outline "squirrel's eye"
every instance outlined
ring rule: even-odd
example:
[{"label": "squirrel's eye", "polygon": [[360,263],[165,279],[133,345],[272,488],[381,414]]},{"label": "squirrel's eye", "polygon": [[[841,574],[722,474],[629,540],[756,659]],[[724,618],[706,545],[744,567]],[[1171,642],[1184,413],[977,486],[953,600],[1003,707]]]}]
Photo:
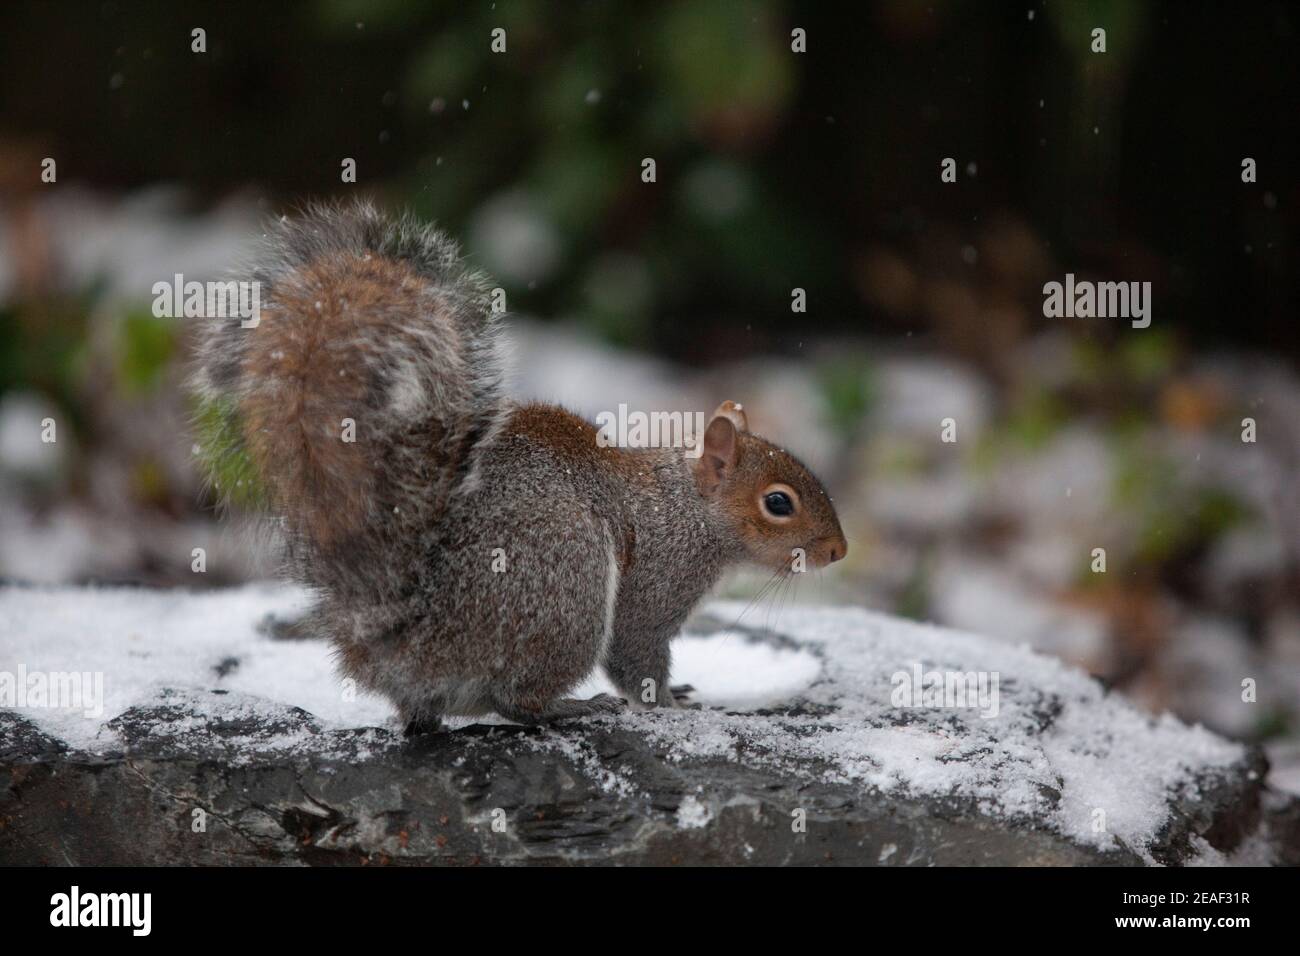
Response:
[{"label": "squirrel's eye", "polygon": [[764,504],[767,511],[774,516],[788,516],[794,513],[794,505],[789,496],[783,492],[771,492],[764,497]]}]

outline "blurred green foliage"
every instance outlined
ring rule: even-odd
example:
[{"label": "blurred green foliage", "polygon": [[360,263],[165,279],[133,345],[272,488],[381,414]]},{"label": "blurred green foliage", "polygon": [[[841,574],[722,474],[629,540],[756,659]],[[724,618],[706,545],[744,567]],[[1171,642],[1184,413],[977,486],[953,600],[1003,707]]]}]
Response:
[{"label": "blurred green foliage", "polygon": [[80,399],[88,351],[86,336],[88,304],[81,300],[70,301],[59,299],[0,307],[0,396],[9,390],[31,389],[43,394],[69,413],[69,422],[76,431],[84,424],[84,412]]},{"label": "blurred green foliage", "polygon": [[1048,389],[1038,386],[1030,386],[1021,400],[1015,403],[1002,427],[1008,437],[1025,448],[1035,450],[1042,449],[1069,419],[1070,413],[1067,403]]},{"label": "blurred green foliage", "polygon": [[244,443],[240,419],[233,402],[229,400],[195,402],[194,413],[197,455],[203,474],[209,477],[218,500],[241,509],[255,510],[265,505],[265,491],[259,480],[257,471]]},{"label": "blurred green foliage", "polygon": [[[396,95],[407,122],[429,124],[444,134],[399,182],[416,211],[470,238],[471,251],[491,260],[490,251],[474,245],[473,216],[494,193],[520,195],[552,233],[558,259],[544,275],[521,278],[499,269],[497,277],[518,307],[575,318],[614,343],[670,350],[684,342],[677,314],[733,303],[713,320],[728,322],[737,303],[757,304],[756,312],[771,314],[787,302],[795,275],[807,282],[822,280],[834,258],[796,196],[753,155],[753,147],[770,138],[796,91],[796,65],[771,3],[755,1],[711,4],[671,4],[628,11],[597,4],[580,11],[523,4],[466,8],[408,54]],[[321,18],[327,29],[345,35],[363,21],[368,32],[409,27],[412,10],[395,3],[364,12],[355,3],[326,0]],[[493,53],[487,38],[496,27],[506,30],[508,57]],[[641,182],[641,161],[649,156],[658,164],[658,182]]]},{"label": "blurred green foliage", "polygon": [[1132,525],[1137,529],[1135,552],[1130,556],[1134,568],[1154,569],[1187,555],[1230,530],[1239,526],[1255,517],[1240,497],[1228,488],[1205,485],[1189,480],[1174,461],[1153,448],[1150,433],[1142,436],[1116,435],[1112,442],[1117,467],[1113,490],[1114,505],[1119,513],[1129,515]]},{"label": "blurred green foliage", "polygon": [[150,311],[136,310],[127,313],[120,322],[116,379],[128,396],[139,396],[152,391],[158,386],[170,364],[176,350],[179,324],[175,319],[155,317]]},{"label": "blurred green foliage", "polygon": [[816,369],[830,423],[842,440],[849,442],[854,440],[871,410],[875,396],[875,382],[872,363],[863,356],[848,355],[818,365]]}]

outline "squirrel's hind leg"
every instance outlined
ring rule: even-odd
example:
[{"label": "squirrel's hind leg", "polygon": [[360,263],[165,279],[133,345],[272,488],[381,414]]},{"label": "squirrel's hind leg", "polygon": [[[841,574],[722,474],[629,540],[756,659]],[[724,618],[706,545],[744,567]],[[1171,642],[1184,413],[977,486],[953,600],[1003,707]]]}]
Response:
[{"label": "squirrel's hind leg", "polygon": [[442,716],[445,710],[440,701],[431,702],[416,706],[399,706],[398,710],[400,719],[404,728],[403,733],[407,738],[426,734],[435,733],[443,729]]},{"label": "squirrel's hind leg", "polygon": [[412,718],[406,722],[403,732],[404,736],[411,737],[437,732],[442,729],[442,720],[437,714]]},{"label": "squirrel's hind leg", "polygon": [[602,693],[588,699],[560,698],[553,700],[538,710],[532,710],[514,701],[498,699],[495,705],[497,713],[510,720],[527,725],[534,725],[598,714],[617,713],[627,709],[627,700]]}]

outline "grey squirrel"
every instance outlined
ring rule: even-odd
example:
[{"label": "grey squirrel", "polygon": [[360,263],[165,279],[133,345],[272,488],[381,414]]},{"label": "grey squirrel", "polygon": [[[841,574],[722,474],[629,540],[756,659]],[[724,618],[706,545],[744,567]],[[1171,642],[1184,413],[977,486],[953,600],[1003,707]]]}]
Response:
[{"label": "grey squirrel", "polygon": [[[844,558],[848,547],[831,500],[815,476],[797,459],[749,431],[742,406],[725,401],[710,419],[695,459],[680,448],[603,448],[594,426],[554,404],[515,404],[503,395],[498,323],[486,277],[466,266],[456,245],[436,229],[408,218],[390,219],[366,202],[316,206],[272,226],[254,263],[263,305],[258,323],[212,318],[201,323],[193,385],[201,400],[234,410],[237,437],[221,455],[246,455],[284,532],[293,573],[319,596],[309,625],[332,639],[343,674],[392,700],[409,733],[437,729],[441,715],[497,714],[529,724],[641,706],[679,707],[669,688],[670,642],[698,600],[730,564],[746,561],[789,574],[796,547],[814,567]],[[583,700],[564,696],[600,665],[627,700],[606,694]],[[354,422],[353,440],[344,440],[345,418]]]}]

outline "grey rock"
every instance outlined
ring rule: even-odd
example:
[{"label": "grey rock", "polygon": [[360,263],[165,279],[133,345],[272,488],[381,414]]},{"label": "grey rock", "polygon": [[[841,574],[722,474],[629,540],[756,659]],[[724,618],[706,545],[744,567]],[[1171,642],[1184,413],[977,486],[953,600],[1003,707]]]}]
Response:
[{"label": "grey rock", "polygon": [[[542,730],[484,724],[408,739],[387,728],[326,729],[307,711],[286,705],[229,706],[222,692],[170,691],[107,722],[111,745],[97,753],[74,750],[47,735],[17,711],[0,711],[0,864],[156,864],[545,864],[1120,865],[1193,863],[1210,849],[1226,856],[1267,830],[1279,861],[1296,857],[1296,804],[1265,791],[1265,758],[1253,748],[1231,763],[1198,768],[1166,795],[1167,817],[1147,846],[1097,847],[1070,837],[1051,821],[1063,794],[1051,782],[1040,783],[1040,813],[998,813],[983,799],[959,792],[941,796],[902,786],[883,789],[844,779],[824,760],[793,749],[774,762],[763,750],[773,735],[815,738],[843,718],[830,680],[804,698],[756,713],[708,715],[720,727],[741,726],[732,751],[684,757],[672,735],[646,731],[672,719],[700,722],[704,716],[653,713],[576,722]],[[1009,681],[1004,693],[1022,701],[1029,734],[1050,734],[1065,707],[1085,705]],[[786,636],[749,629],[741,639],[808,648]],[[870,719],[925,725],[932,717],[896,711]],[[953,760],[981,761],[988,746],[955,750]],[[763,721],[764,736],[745,737],[746,722]],[[942,717],[966,743],[962,721]]]}]

